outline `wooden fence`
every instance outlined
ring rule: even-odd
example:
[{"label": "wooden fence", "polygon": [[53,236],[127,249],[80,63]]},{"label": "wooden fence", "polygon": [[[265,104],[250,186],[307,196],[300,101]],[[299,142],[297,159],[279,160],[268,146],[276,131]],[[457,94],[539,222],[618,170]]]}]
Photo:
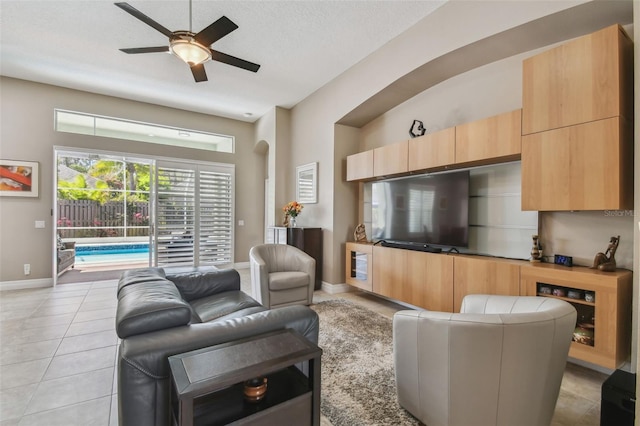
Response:
[{"label": "wooden fence", "polygon": [[[57,207],[58,228],[70,237],[107,236],[148,236],[149,214],[149,202],[130,202],[125,204],[121,202],[109,202],[102,204],[96,201],[86,200],[58,200]],[[76,228],[83,228],[82,232]]]}]

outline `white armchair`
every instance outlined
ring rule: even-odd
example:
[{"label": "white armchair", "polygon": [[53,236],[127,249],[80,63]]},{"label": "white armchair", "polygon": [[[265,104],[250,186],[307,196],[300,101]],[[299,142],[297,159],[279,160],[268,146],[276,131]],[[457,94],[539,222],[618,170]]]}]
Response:
[{"label": "white armchair", "polygon": [[398,399],[401,406],[428,426],[513,425],[549,425],[552,419],[576,322],[576,310],[572,305],[559,299],[525,296],[467,295],[463,300],[460,314],[426,311],[399,311],[393,317],[393,347]]},{"label": "white armchair", "polygon": [[265,244],[252,247],[250,251],[250,258],[252,293],[253,298],[266,307],[270,308],[299,304],[308,305],[312,304],[315,281],[315,259],[296,247],[282,244]]}]

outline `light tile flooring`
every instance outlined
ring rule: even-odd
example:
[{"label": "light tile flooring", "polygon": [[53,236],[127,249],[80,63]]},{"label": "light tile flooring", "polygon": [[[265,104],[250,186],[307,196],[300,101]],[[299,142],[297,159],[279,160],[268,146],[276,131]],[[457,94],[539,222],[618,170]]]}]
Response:
[{"label": "light tile flooring", "polygon": [[[116,364],[118,339],[114,330],[117,280],[58,285],[54,288],[0,292],[0,426],[19,425],[117,425]],[[568,363],[552,426],[586,425],[599,425],[600,388],[607,375]],[[314,302],[337,297],[342,297],[362,304],[388,317],[403,307],[368,294],[359,292],[331,295],[318,290]],[[250,292],[249,270],[244,268],[241,272],[243,291]],[[324,418],[321,425],[330,425]]]}]

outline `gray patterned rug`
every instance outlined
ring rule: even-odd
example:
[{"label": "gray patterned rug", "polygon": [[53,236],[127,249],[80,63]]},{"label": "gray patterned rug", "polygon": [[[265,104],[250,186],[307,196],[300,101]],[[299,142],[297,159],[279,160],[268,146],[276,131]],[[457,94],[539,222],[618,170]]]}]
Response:
[{"label": "gray patterned rug", "polygon": [[323,349],[321,380],[322,387],[321,402],[321,412],[334,426],[409,425],[420,425],[418,421],[400,407],[397,401],[392,349],[392,320],[349,301],[341,300],[329,300],[310,306],[319,314],[320,320],[319,346]]}]

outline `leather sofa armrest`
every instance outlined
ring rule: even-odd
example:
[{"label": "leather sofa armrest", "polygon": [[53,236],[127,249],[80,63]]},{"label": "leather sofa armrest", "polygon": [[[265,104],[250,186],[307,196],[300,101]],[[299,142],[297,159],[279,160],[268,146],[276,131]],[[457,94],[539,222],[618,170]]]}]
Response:
[{"label": "leather sofa armrest", "polygon": [[146,375],[156,377],[168,377],[169,371],[168,357],[174,355],[194,350],[286,328],[290,328],[297,331],[310,341],[318,344],[319,322],[317,313],[306,306],[296,305],[264,311],[241,317],[203,323],[191,324],[185,327],[178,327],[123,339],[120,349],[120,356],[129,367],[133,368]]},{"label": "leather sofa armrest", "polygon": [[168,272],[166,278],[175,284],[181,295],[187,302],[225,292],[230,291],[240,291],[241,287],[241,282],[239,273],[234,269],[223,269],[221,270],[199,271],[195,270],[186,272],[174,273]]}]

